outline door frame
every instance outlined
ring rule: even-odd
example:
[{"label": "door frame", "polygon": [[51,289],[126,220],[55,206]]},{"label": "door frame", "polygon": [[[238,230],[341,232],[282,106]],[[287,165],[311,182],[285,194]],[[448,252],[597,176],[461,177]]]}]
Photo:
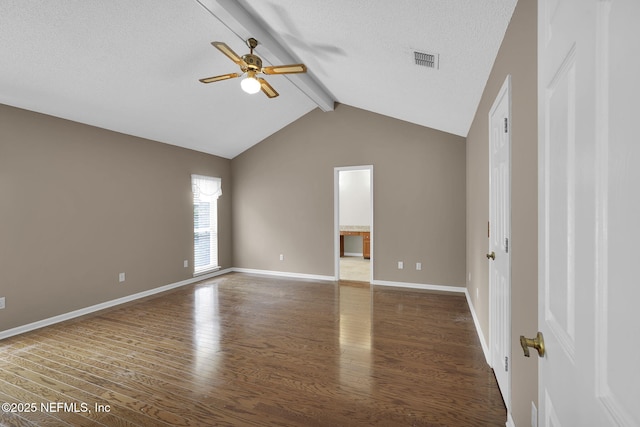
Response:
[{"label": "door frame", "polygon": [[[489,216],[490,220],[489,235],[495,228],[495,224],[491,222],[493,218],[492,197],[495,191],[495,184],[491,178],[493,163],[493,159],[491,147],[493,139],[491,125],[492,116],[503,98],[507,97],[508,106],[507,135],[507,143],[509,152],[508,165],[508,177],[509,187],[507,196],[508,202],[508,229],[505,234],[509,236],[508,251],[508,295],[506,306],[508,321],[505,326],[507,329],[505,334],[507,351],[506,390],[501,390],[507,411],[507,416],[511,417],[511,405],[512,377],[511,373],[512,359],[511,345],[512,341],[512,309],[511,299],[512,283],[511,272],[512,268],[511,263],[512,246],[511,237],[512,205],[511,190],[512,168],[511,130],[512,126],[512,101],[511,76],[509,73],[496,96],[488,115],[489,130]],[[494,281],[492,277],[493,266],[489,265],[489,359],[491,367],[495,370],[493,355],[494,341],[497,337],[496,311]],[[488,245],[489,254],[492,250],[491,238],[488,238]]]},{"label": "door frame", "polygon": [[373,165],[362,165],[356,166],[334,167],[334,281],[340,281],[340,223],[339,182],[339,173],[342,171],[369,170],[370,188],[370,277],[369,284],[374,280],[374,228],[374,192]]}]

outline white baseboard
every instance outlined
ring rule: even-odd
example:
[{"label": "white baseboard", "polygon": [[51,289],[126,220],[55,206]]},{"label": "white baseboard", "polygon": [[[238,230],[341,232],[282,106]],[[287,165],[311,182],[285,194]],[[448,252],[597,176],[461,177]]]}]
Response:
[{"label": "white baseboard", "polygon": [[515,427],[515,423],[512,417],[511,411],[510,413],[508,410],[507,415],[507,420],[505,425],[507,426],[505,427]]},{"label": "white baseboard", "polygon": [[385,281],[381,280],[372,280],[370,284],[381,286],[387,286],[418,289],[427,290],[445,291],[448,292],[456,292],[463,293],[467,290],[465,287],[449,286],[438,285],[424,284],[405,282]]},{"label": "white baseboard", "polygon": [[235,267],[231,269],[234,272],[239,272],[241,273],[252,274],[274,276],[291,278],[306,279],[328,281],[335,281],[335,276],[330,276],[320,275],[300,273],[286,272],[281,271],[265,270],[242,268],[237,268]]},{"label": "white baseboard", "polygon": [[465,290],[465,294],[467,301],[474,323],[481,345],[487,364],[490,365],[489,349],[481,329],[478,318],[469,293],[467,288]]},{"label": "white baseboard", "polygon": [[362,252],[358,253],[346,252],[345,251],[344,256],[362,257],[363,257],[363,253]]},{"label": "white baseboard", "polygon": [[7,330],[0,331],[0,340],[13,336],[58,323],[98,311],[166,291],[194,283],[217,276],[231,272],[233,269],[226,269],[203,275],[148,290],[101,303],[80,309],[34,322]]}]

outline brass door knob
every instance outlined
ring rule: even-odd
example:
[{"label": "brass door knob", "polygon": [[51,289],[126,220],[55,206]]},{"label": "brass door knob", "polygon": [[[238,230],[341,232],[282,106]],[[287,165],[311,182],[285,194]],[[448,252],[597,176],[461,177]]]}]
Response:
[{"label": "brass door knob", "polygon": [[495,260],[495,253],[493,250],[490,254],[486,254],[487,259],[490,259]]},{"label": "brass door knob", "polygon": [[536,338],[531,339],[523,337],[521,334],[520,339],[520,344],[523,349],[525,357],[530,357],[529,347],[534,348],[537,350],[539,357],[543,357],[545,353],[545,349],[543,336],[541,332],[538,332]]}]

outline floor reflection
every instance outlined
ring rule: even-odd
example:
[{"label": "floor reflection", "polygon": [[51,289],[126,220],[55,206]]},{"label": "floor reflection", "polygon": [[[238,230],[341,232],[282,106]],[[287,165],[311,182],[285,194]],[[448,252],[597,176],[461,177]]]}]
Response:
[{"label": "floor reflection", "polygon": [[219,306],[218,284],[208,284],[195,290],[194,311],[194,331],[193,338],[195,350],[194,357],[194,370],[196,377],[209,381],[215,377],[219,362],[219,357],[221,333]]},{"label": "floor reflection", "polygon": [[339,375],[341,386],[369,394],[372,388],[371,371],[372,356],[371,351],[371,292],[369,286],[359,287],[340,285],[339,290],[340,323],[339,340],[341,350]]}]

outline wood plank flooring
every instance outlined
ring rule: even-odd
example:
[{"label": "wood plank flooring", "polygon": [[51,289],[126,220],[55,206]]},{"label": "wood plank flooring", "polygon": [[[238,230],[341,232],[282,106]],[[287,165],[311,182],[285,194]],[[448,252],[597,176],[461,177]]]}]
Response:
[{"label": "wood plank flooring", "polygon": [[264,277],[233,273],[146,299],[0,341],[0,403],[7,402],[9,411],[0,411],[0,426],[357,426],[362,425],[401,426],[505,426],[506,412],[491,369],[486,364],[464,296],[406,289],[355,287],[333,283]]}]

